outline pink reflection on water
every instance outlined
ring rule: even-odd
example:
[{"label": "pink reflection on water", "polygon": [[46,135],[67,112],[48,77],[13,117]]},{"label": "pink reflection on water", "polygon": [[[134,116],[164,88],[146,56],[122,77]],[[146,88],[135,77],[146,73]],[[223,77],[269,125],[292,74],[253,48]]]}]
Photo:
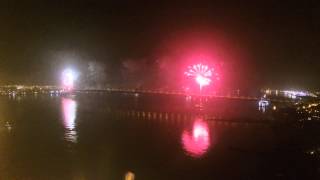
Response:
[{"label": "pink reflection on water", "polygon": [[189,155],[192,157],[198,158],[205,154],[210,146],[210,137],[208,125],[206,122],[199,118],[198,118],[194,121],[193,125],[192,132],[188,131],[189,130],[184,130],[182,134],[182,140],[183,148],[187,153]]},{"label": "pink reflection on water", "polygon": [[66,130],[65,137],[65,139],[72,142],[76,142],[77,140],[77,133],[75,129],[76,111],[77,105],[76,101],[73,100],[68,98],[62,98],[62,103],[63,119],[63,123]]}]

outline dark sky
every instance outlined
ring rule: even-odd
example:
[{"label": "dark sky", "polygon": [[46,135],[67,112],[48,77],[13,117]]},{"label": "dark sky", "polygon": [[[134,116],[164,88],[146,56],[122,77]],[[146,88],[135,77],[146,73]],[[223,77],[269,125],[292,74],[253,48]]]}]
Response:
[{"label": "dark sky", "polygon": [[128,60],[144,63],[144,67],[156,68],[154,64],[164,61],[172,67],[177,66],[177,74],[185,63],[189,61],[187,57],[205,57],[221,68],[221,73],[225,80],[224,86],[247,87],[312,88],[320,88],[320,21],[320,6],[312,1],[273,1],[252,3],[241,1],[234,3],[207,1],[209,2],[188,1],[161,3],[157,1],[144,2],[140,1],[123,1],[116,3],[105,1],[84,1],[80,0],[72,1],[63,0],[45,1],[25,1],[24,3],[11,1],[1,1],[0,18],[1,25],[0,32],[0,83],[52,84],[57,82],[58,76],[64,66],[71,66],[81,69],[91,62],[97,62],[105,68],[108,79],[121,80],[122,63]]}]

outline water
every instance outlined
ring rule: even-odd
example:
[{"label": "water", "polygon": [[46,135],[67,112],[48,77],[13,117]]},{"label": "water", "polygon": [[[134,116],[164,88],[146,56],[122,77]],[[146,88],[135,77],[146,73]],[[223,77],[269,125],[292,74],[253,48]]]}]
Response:
[{"label": "water", "polygon": [[130,171],[136,179],[276,179],[296,179],[305,178],[310,179],[319,177],[319,163],[317,153],[317,149],[320,144],[319,133],[315,130],[292,126],[279,126],[268,123],[240,123],[226,120],[242,120],[254,118],[259,119],[269,117],[268,112],[262,113],[257,106],[257,102],[216,99],[207,101],[203,99],[200,106],[198,101],[177,97],[151,96],[137,96],[126,94],[81,94],[76,96],[60,97],[42,95],[11,99],[6,97],[0,97],[0,179],[124,179],[126,174]]}]

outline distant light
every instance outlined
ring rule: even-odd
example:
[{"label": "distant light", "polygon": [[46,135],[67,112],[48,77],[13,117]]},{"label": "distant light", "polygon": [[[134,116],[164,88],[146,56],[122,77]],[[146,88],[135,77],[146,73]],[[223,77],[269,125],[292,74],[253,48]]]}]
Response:
[{"label": "distant light", "polygon": [[19,85],[20,86],[17,86],[18,91],[19,89],[23,89],[23,86]]},{"label": "distant light", "polygon": [[296,91],[290,90],[286,90],[282,92],[285,94],[285,95],[291,97],[289,98],[303,97],[308,96],[312,97],[316,97],[318,96],[313,93],[306,91]]},{"label": "distant light", "polygon": [[314,151],[310,151],[310,154],[313,155],[314,153]]},{"label": "distant light", "polygon": [[134,180],[135,178],[135,177],[134,173],[133,173],[129,171],[129,173],[128,171],[125,175],[125,180]]},{"label": "distant light", "polygon": [[187,97],[186,95],[186,101],[191,101],[192,100],[192,96],[188,95]]},{"label": "distant light", "polygon": [[269,89],[267,89],[266,92],[267,94],[271,94],[271,90]]},{"label": "distant light", "polygon": [[277,108],[274,104],[273,109],[274,110],[278,109]]}]

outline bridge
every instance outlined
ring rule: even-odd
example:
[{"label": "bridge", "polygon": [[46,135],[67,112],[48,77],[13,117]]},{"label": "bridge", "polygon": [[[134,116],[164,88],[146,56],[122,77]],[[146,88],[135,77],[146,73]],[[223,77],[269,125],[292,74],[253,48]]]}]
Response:
[{"label": "bridge", "polygon": [[[60,94],[70,94],[76,93],[74,94],[93,93],[127,93],[135,95],[145,94],[146,95],[161,95],[176,96],[180,96],[189,97],[195,99],[219,99],[217,98],[224,99],[244,100],[251,101],[258,101],[261,97],[246,96],[228,95],[206,94],[192,93],[188,93],[183,91],[163,90],[140,89],[118,88],[94,89],[76,89],[72,91],[64,91],[61,87],[53,86],[5,86],[4,89],[0,90],[0,95],[12,95],[39,94],[37,93],[44,94],[53,94],[51,93]],[[291,103],[296,102],[296,100],[287,98],[273,98],[268,100],[272,102],[281,103]]]},{"label": "bridge", "polygon": [[[237,117],[231,118],[216,116],[212,114],[205,113],[183,112],[175,112],[157,111],[153,111],[130,109],[122,109],[107,107],[102,107],[99,111],[103,113],[108,113],[112,114],[116,118],[123,119],[131,118],[141,120],[146,120],[159,121],[177,123],[181,122],[181,123],[197,119],[195,118],[200,118],[209,122],[216,124],[229,125],[242,124],[246,125],[253,124],[271,124],[276,122],[272,118],[265,116],[261,116],[253,118],[252,116],[251,118]],[[81,108],[86,108],[85,106]]]},{"label": "bridge", "polygon": [[[257,101],[261,98],[249,96],[244,96],[226,95],[206,94],[192,93],[188,93],[181,91],[158,90],[137,89],[116,88],[107,88],[107,89],[100,90],[102,89],[81,90],[76,90],[73,92],[78,93],[127,93],[140,95],[139,94],[159,95],[163,95],[182,96],[196,98],[212,99],[215,98],[241,100]],[[270,99],[271,102],[282,103],[291,103],[296,102],[295,100],[291,99]]]}]

